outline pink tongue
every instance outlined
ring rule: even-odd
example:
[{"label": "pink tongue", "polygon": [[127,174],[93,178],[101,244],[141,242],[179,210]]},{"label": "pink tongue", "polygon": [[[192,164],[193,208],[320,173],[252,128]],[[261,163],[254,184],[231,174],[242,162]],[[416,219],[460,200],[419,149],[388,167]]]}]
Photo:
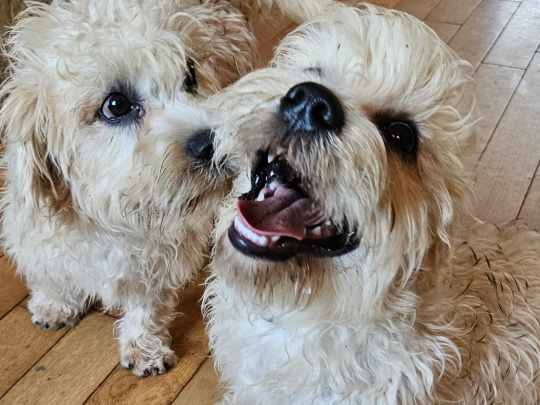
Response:
[{"label": "pink tongue", "polygon": [[282,186],[278,186],[273,195],[264,199],[263,201],[253,201],[239,200],[237,203],[237,209],[239,214],[239,218],[243,225],[257,234],[263,236],[282,236],[291,237],[299,240],[303,239],[306,226],[316,225],[313,222],[321,217],[321,212],[315,206],[311,199],[303,197],[300,193]]}]

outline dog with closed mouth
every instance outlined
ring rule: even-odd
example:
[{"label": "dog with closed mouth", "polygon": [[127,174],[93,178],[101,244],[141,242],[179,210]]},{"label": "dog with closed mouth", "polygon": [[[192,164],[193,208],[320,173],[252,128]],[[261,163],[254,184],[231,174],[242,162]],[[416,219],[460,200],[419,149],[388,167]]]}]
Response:
[{"label": "dog with closed mouth", "polygon": [[226,389],[222,404],[374,404],[509,403],[532,404],[540,400],[537,376],[540,364],[540,235],[517,222],[500,227],[478,224],[469,228],[471,191],[469,154],[474,141],[474,90],[470,66],[447,47],[432,30],[410,15],[365,4],[355,8],[343,6],[316,17],[283,39],[269,68],[250,73],[223,92],[207,99],[215,125],[215,158],[240,170],[232,191],[218,212],[211,274],[204,298],[211,349]]},{"label": "dog with closed mouth", "polygon": [[2,160],[6,182],[1,198],[3,247],[25,279],[32,294],[28,306],[35,324],[48,330],[74,326],[90,305],[100,299],[106,307],[117,307],[124,313],[117,325],[121,364],[140,377],[161,374],[178,359],[169,346],[168,325],[173,317],[178,289],[191,279],[207,260],[208,244],[216,206],[230,188],[227,172],[212,164],[213,139],[210,131],[197,131],[206,116],[197,105],[203,99],[249,72],[256,62],[256,41],[245,17],[252,18],[276,3],[285,13],[292,12],[296,18],[329,1],[311,2],[271,0],[134,0],[71,0],[55,0],[46,3],[30,3],[7,37],[8,78],[0,90],[0,122],[5,149]]},{"label": "dog with closed mouth", "polygon": [[21,15],[7,40],[8,80],[2,85],[0,119],[5,147],[3,158],[5,186],[2,196],[2,246],[25,278],[32,295],[28,305],[34,324],[49,330],[74,326],[90,305],[98,299],[107,307],[119,307],[124,315],[116,324],[122,365],[139,377],[161,374],[178,359],[169,346],[168,324],[173,318],[177,292],[204,265],[215,205],[228,192],[224,174],[210,164],[212,138],[195,130],[203,118],[195,103],[251,70],[256,58],[256,42],[243,14],[227,1],[164,0],[157,2],[142,0],[134,1],[56,0],[49,4],[32,3]]}]

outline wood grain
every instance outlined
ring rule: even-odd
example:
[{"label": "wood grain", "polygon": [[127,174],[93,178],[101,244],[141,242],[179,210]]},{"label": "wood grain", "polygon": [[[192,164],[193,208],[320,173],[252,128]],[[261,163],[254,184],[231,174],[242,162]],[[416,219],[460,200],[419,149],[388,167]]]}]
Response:
[{"label": "wood grain", "polygon": [[538,94],[540,94],[540,54],[537,53],[519,85],[509,105],[478,164],[476,169],[477,177],[475,188],[477,200],[476,211],[480,218],[493,222],[505,222],[516,218],[527,193],[540,160],[540,138],[537,133],[540,126],[540,103],[538,103]]},{"label": "wood grain", "polygon": [[222,398],[222,393],[219,384],[219,380],[214,368],[213,358],[207,358],[186,387],[175,400],[172,405],[187,405],[191,404],[202,405],[212,405],[218,402]]},{"label": "wood grain", "polygon": [[[504,1],[483,0],[457,32],[449,43],[450,47],[456,51],[461,57],[472,63],[475,68],[479,65],[514,13],[519,3]],[[441,5],[446,4],[449,8],[449,15],[454,12],[459,14],[461,10],[453,1],[444,1],[438,4]],[[429,20],[452,23],[456,23],[456,19],[450,18],[443,20],[439,20],[437,16],[432,13],[428,17]]]},{"label": "wood grain", "polygon": [[0,401],[0,405],[26,404],[39,405],[75,405],[82,404],[108,375],[118,363],[117,345],[112,332],[114,318],[91,311],[75,328],[70,331],[40,360],[35,364],[37,368],[26,374]]},{"label": "wood grain", "polygon": [[171,347],[179,357],[179,363],[165,374],[157,377],[150,377],[143,379],[138,379],[129,371],[117,367],[109,377],[87,402],[87,404],[99,405],[108,403],[132,405],[143,404],[170,404],[195,373],[208,354],[208,344],[200,307],[200,298],[204,289],[197,282],[189,286],[181,296],[181,301],[176,310],[186,315],[177,318],[169,330],[173,339]]},{"label": "wood grain", "polygon": [[441,0],[401,0],[396,4],[395,9],[406,12],[412,15],[421,20],[424,20],[429,14],[437,5]]},{"label": "wood grain", "polygon": [[0,319],[3,317],[28,295],[28,291],[24,283],[20,278],[15,276],[15,271],[5,255],[0,256]]},{"label": "wood grain", "polygon": [[259,54],[260,55],[259,62],[259,66],[257,66],[261,68],[267,66],[269,61],[271,60],[274,54],[274,49],[282,39],[296,27],[295,23],[291,23],[291,24],[285,27],[273,38],[265,44],[260,47]]},{"label": "wood grain", "polygon": [[481,1],[482,0],[453,0],[451,1],[439,1],[432,11],[428,14],[427,19],[434,21],[456,24],[464,24],[475,10]]},{"label": "wood grain", "polygon": [[522,77],[524,72],[522,70],[481,64],[474,74],[474,79],[476,83],[476,100],[475,117],[480,120],[477,122],[476,129],[478,140],[474,154],[474,160],[476,161],[484,150],[501,118]]},{"label": "wood grain", "polygon": [[[369,0],[368,2],[376,5],[388,8],[394,8],[399,2],[399,0]],[[347,3],[354,6],[360,2],[359,0],[345,0],[344,3]]]},{"label": "wood grain", "polygon": [[433,29],[437,34],[445,43],[449,43],[460,27],[459,25],[441,22],[431,21],[425,21],[426,25]]},{"label": "wood grain", "polygon": [[271,41],[274,41],[277,32],[281,31],[290,25],[295,23],[287,17],[282,20],[275,18],[270,18],[266,16],[261,16],[251,23],[250,25],[257,40],[259,47],[262,47]]},{"label": "wood grain", "polygon": [[540,166],[536,169],[536,173],[524,202],[517,217],[522,219],[531,227],[536,230],[540,231]]},{"label": "wood grain", "polygon": [[15,16],[23,9],[24,5],[22,0],[2,0],[0,3],[0,34],[4,33],[12,23]]},{"label": "wood grain", "polygon": [[67,333],[67,329],[63,329],[53,332],[46,331],[37,327],[31,322],[30,315],[26,308],[18,306],[0,321],[0,354],[0,398],[9,390],[9,388],[13,385],[44,355],[48,352],[51,347]]},{"label": "wood grain", "polygon": [[537,0],[523,0],[504,31],[494,44],[486,58],[486,63],[525,69],[529,64],[540,43],[540,2]]}]

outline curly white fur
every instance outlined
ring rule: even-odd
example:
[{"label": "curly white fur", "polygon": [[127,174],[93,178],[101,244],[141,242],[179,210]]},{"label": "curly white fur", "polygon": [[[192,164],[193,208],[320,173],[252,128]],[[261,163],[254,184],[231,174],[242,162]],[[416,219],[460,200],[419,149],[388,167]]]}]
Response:
[{"label": "curly white fur", "polygon": [[[212,274],[204,298],[211,348],[227,390],[223,404],[435,404],[444,403],[477,404],[498,403],[535,404],[540,400],[538,377],[540,361],[540,235],[517,223],[498,228],[487,224],[468,228],[470,187],[467,156],[474,138],[472,116],[475,94],[468,64],[457,57],[428,27],[407,14],[366,5],[355,9],[345,7],[313,19],[285,38],[269,68],[249,74],[227,90],[208,99],[217,127],[216,158],[234,163],[242,170],[218,216]],[[328,216],[356,227],[361,237],[360,247],[342,256],[321,258],[300,255],[281,262],[249,257],[234,249],[226,234],[237,214],[236,199],[252,187],[246,168],[252,168],[258,150],[274,152],[283,146],[282,155],[301,178],[312,199],[324,207]],[[318,137],[285,138],[279,116],[280,101],[293,86],[303,82],[317,82],[334,92],[344,110],[345,124],[339,133]],[[415,158],[402,157],[382,137],[375,118],[381,112],[405,116],[417,129],[419,137]]]},{"label": "curly white fur", "polygon": [[[29,304],[33,322],[49,330],[75,325],[88,306],[100,298],[106,307],[120,307],[125,316],[117,322],[121,362],[138,376],[161,373],[176,362],[176,355],[170,350],[168,328],[176,303],[176,289],[186,283],[205,263],[215,206],[231,186],[218,169],[189,155],[186,146],[205,116],[196,106],[200,99],[227,85],[252,69],[256,55],[255,41],[244,16],[227,1],[171,0],[106,0],[54,0],[51,5],[32,3],[19,19],[8,40],[9,77],[1,89],[0,123],[4,132],[5,152],[2,160],[6,177],[2,200],[2,233],[5,251],[11,256],[32,292]],[[109,95],[122,92],[137,108],[123,119],[108,122],[99,111]],[[192,59],[199,87],[190,90],[184,86]]]}]

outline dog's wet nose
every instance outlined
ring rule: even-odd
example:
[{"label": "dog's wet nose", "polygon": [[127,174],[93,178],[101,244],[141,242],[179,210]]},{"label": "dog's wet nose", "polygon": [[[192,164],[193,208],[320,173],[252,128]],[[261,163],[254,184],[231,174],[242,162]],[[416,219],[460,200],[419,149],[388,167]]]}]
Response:
[{"label": "dog's wet nose", "polygon": [[212,159],[214,151],[213,144],[215,134],[210,128],[206,128],[198,131],[190,137],[186,145],[186,151],[188,155],[198,160],[204,161],[208,161]]},{"label": "dog's wet nose", "polygon": [[341,104],[339,100],[333,92],[324,86],[313,82],[305,82],[294,86],[287,93],[281,100],[280,107],[280,111],[285,124],[291,133],[308,133],[312,134],[321,133],[326,133],[340,130],[344,124],[344,112]]}]

